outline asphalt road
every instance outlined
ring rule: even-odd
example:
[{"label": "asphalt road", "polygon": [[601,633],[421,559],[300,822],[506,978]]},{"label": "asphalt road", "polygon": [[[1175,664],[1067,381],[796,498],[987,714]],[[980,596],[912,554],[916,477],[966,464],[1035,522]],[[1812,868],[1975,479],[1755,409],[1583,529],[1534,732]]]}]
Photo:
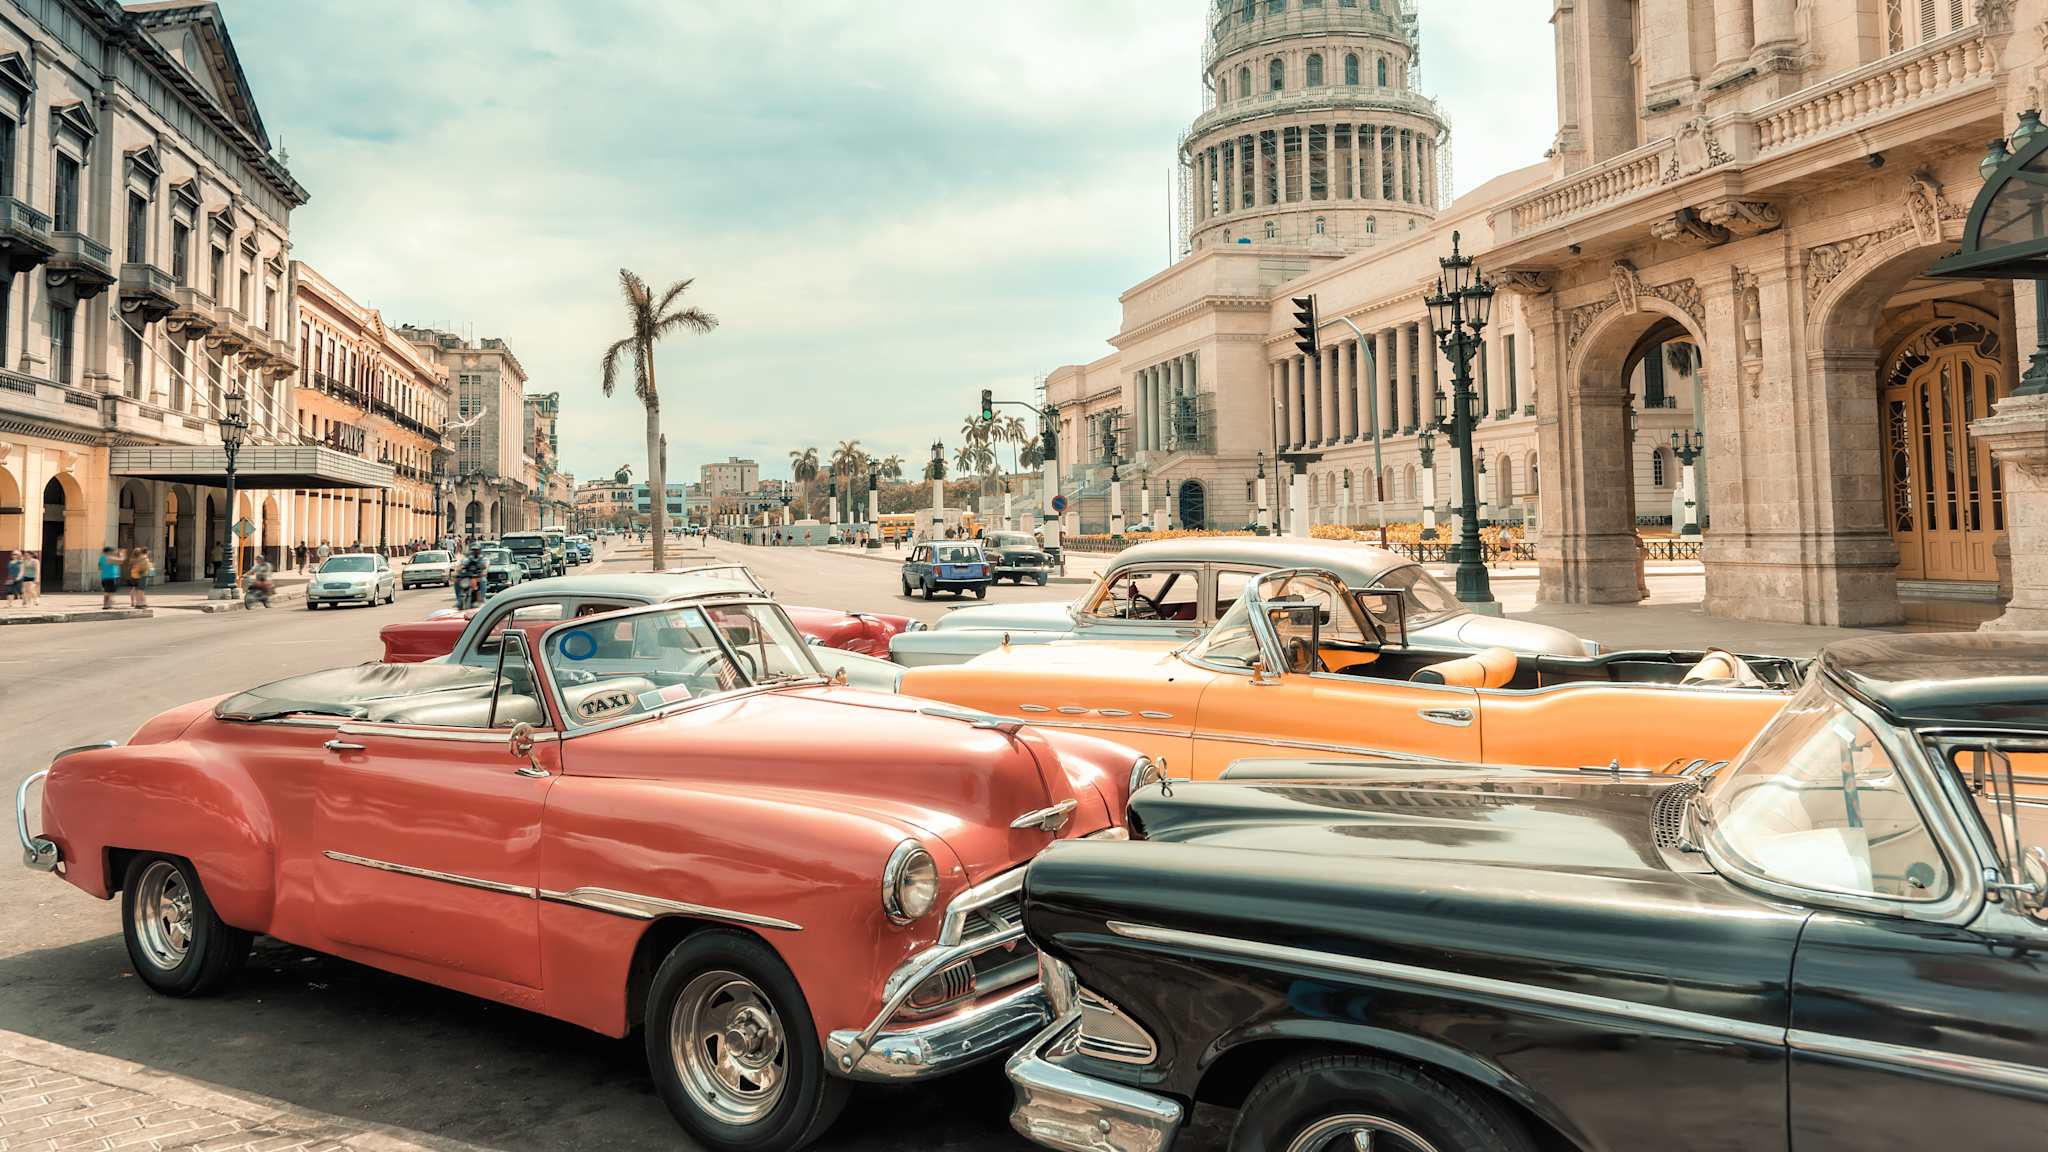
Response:
[{"label": "asphalt road", "polygon": [[[119,935],[117,903],[100,903],[55,879],[15,866],[12,842],[0,871],[0,1028],[344,1117],[506,1150],[606,1147],[614,1152],[687,1146],[646,1080],[640,1048],[555,1021],[267,941],[260,942],[244,979],[223,996],[179,1002],[150,994],[132,974]],[[390,607],[305,610],[302,604],[223,616],[165,611],[153,619],[0,629],[0,778],[10,802],[17,784],[59,748],[100,739],[122,740],[163,708],[299,672],[377,658],[376,629],[453,603],[446,589],[404,592]],[[1005,1123],[1011,1095],[998,1067],[982,1067],[927,1088],[862,1088],[823,1149],[1021,1149]],[[893,564],[808,551],[715,545],[679,549],[672,565],[707,555],[744,559],[785,603],[898,612],[932,620],[956,605],[902,598]],[[1072,599],[1084,588],[1056,585],[994,590],[990,599]]]}]

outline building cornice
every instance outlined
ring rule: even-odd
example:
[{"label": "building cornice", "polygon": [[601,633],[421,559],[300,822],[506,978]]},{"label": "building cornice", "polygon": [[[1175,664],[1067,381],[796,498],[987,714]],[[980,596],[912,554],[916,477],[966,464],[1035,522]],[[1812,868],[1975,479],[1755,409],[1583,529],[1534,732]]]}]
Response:
[{"label": "building cornice", "polygon": [[1263,296],[1208,294],[1132,328],[1121,331],[1107,342],[1119,350],[1163,328],[1175,325],[1206,312],[1265,312],[1271,307],[1271,297]]}]

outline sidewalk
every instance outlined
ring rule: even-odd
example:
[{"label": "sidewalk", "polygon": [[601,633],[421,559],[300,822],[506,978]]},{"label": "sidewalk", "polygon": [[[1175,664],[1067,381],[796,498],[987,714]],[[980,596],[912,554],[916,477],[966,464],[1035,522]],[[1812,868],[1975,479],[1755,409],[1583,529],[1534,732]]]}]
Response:
[{"label": "sidewalk", "polygon": [[[27,607],[11,602],[0,606],[0,626],[146,618],[163,609],[212,613],[244,610],[239,596],[229,600],[210,600],[211,581],[191,581],[151,586],[147,590],[148,609],[129,608],[126,589],[114,593],[114,610],[103,609],[101,592],[44,592],[36,606]],[[275,575],[273,605],[304,598],[308,576],[294,572]]]},{"label": "sidewalk", "polygon": [[12,1032],[0,1031],[0,1149],[16,1152],[123,1149],[210,1152],[426,1152],[431,1149],[467,1149],[475,1146],[319,1113],[255,1095],[224,1092],[195,1081],[122,1060],[61,1046]]}]

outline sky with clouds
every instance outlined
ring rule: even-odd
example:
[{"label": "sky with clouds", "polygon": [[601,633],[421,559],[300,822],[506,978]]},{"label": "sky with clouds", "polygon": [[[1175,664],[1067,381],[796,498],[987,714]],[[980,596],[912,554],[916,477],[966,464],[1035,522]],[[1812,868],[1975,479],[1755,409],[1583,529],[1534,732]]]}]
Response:
[{"label": "sky with clouds", "polygon": [[[1200,108],[1199,55],[1207,0],[775,0],[220,0],[269,133],[312,198],[291,220],[295,253],[388,319],[506,338],[532,376],[528,390],[561,392],[563,466],[586,479],[628,463],[645,475],[644,417],[629,391],[604,399],[596,371],[602,350],[625,332],[617,269],[627,266],[658,285],[694,277],[688,298],[722,321],[716,333],[670,337],[656,356],[672,480],[695,479],[698,464],[736,454],[761,460],[764,475],[786,475],[788,450],[858,438],[869,450],[920,461],[935,437],[952,445],[981,388],[1024,401],[1044,372],[1102,355],[1119,322],[1118,294],[1166,265],[1173,142]],[[1548,0],[1423,0],[1423,87],[1452,118],[1457,191],[1540,158],[1555,129]]]}]

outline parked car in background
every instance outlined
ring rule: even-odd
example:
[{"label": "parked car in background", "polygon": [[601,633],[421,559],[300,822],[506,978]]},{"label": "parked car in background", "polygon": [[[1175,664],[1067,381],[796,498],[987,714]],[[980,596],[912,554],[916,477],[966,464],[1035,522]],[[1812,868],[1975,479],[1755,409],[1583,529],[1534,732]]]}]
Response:
[{"label": "parked car in background", "polygon": [[309,610],[325,605],[356,603],[368,606],[395,601],[398,580],[382,554],[358,553],[332,555],[308,578],[306,604]]},{"label": "parked car in background", "polygon": [[[44,772],[39,820],[30,813],[31,779],[17,795],[17,825],[29,863],[100,899],[120,898],[128,959],[146,986],[174,998],[213,992],[232,981],[258,933],[616,1036],[641,1035],[654,1087],[698,1148],[782,1152],[802,1147],[831,1126],[854,1080],[905,1083],[1003,1056],[1050,1019],[1016,916],[1024,863],[1059,838],[1121,834],[1119,815],[1152,766],[1101,740],[1006,725],[906,698],[834,686],[773,601],[749,598],[647,605],[580,619],[523,622],[499,635],[493,664],[360,665],[304,675],[171,710],[146,723],[126,746],[71,750]],[[214,1028],[232,1005],[190,1018],[192,1028]]]},{"label": "parked car in background", "polygon": [[1600,646],[1556,627],[1471,613],[1426,569],[1396,552],[1358,543],[1264,538],[1179,538],[1136,545],[1121,552],[1091,590],[1072,603],[1024,603],[981,606],[951,611],[928,631],[892,642],[890,657],[907,666],[960,663],[1003,645],[1039,644],[1060,640],[1154,640],[1182,643],[1195,638],[1227,612],[1249,582],[1263,572],[1289,568],[1313,568],[1338,572],[1352,588],[1396,588],[1404,598],[1408,631],[1416,644],[1473,650],[1501,645],[1522,653],[1578,656],[1598,653]]},{"label": "parked car in background", "polygon": [[555,552],[548,537],[539,531],[506,533],[502,539],[502,546],[512,554],[522,568],[525,579],[541,579],[564,574],[567,566],[566,561]]},{"label": "parked car in background", "polygon": [[1497,647],[1476,652],[1419,643],[1404,632],[1404,589],[1354,589],[1332,571],[1288,570],[1257,576],[1208,634],[1176,647],[1150,642],[1070,642],[1006,647],[961,665],[909,668],[902,691],[999,715],[1102,733],[1199,778],[1213,778],[1239,758],[1299,754],[1675,771],[1694,762],[1727,761],[1784,706],[1803,669],[1793,660],[1710,651],[1638,651],[1583,655],[1528,655]]},{"label": "parked car in background", "polygon": [[559,526],[547,526],[538,529],[547,542],[555,564],[555,575],[565,574],[570,563],[566,529]]},{"label": "parked car in background", "polygon": [[510,550],[499,546],[491,545],[480,547],[478,554],[483,564],[482,595],[488,597],[525,581],[527,569]]},{"label": "parked car in background", "polygon": [[994,567],[994,577],[997,582],[1008,580],[1018,584],[1030,581],[1040,586],[1048,584],[1052,570],[1050,558],[1034,536],[1025,532],[991,531],[983,534],[982,543]]},{"label": "parked car in background", "polygon": [[994,577],[991,559],[978,541],[941,541],[915,544],[900,568],[903,595],[909,597],[916,591],[929,601],[939,591],[949,591],[957,595],[971,591],[977,599],[984,598]]},{"label": "parked car in background", "polygon": [[[389,624],[380,631],[386,663],[403,663],[442,660],[486,666],[496,659],[495,636],[512,620],[567,619],[645,604],[685,600],[716,594],[768,598],[749,570],[739,565],[718,565],[656,573],[590,573],[524,583],[512,595],[495,598],[478,609],[439,611],[422,620]],[[888,617],[859,618],[827,609],[785,609],[802,636],[823,645],[816,658],[829,674],[844,671],[852,684],[876,690],[894,691],[904,669],[867,651],[886,650]]]},{"label": "parked car in background", "polygon": [[594,547],[590,536],[579,534],[568,538],[567,544],[572,551],[572,562],[580,564],[594,562]]},{"label": "parked car in background", "polygon": [[413,554],[407,561],[400,575],[401,587],[407,589],[435,584],[448,587],[452,584],[454,565],[452,554],[443,550],[425,550]]},{"label": "parked car in background", "polygon": [[1024,914],[1060,1018],[1011,1061],[1016,1128],[1046,1147],[1093,1152],[1158,1152],[1176,1143],[1200,1103],[1236,1109],[1230,1149],[1379,1150],[2033,1148],[2048,1127],[2048,769],[2048,634],[1885,636],[1830,645],[1797,697],[1735,763],[1705,778],[1642,780],[1595,773],[1422,769],[1424,776],[1148,787],[1132,801],[1129,844],[1056,845],[1029,869]]}]

